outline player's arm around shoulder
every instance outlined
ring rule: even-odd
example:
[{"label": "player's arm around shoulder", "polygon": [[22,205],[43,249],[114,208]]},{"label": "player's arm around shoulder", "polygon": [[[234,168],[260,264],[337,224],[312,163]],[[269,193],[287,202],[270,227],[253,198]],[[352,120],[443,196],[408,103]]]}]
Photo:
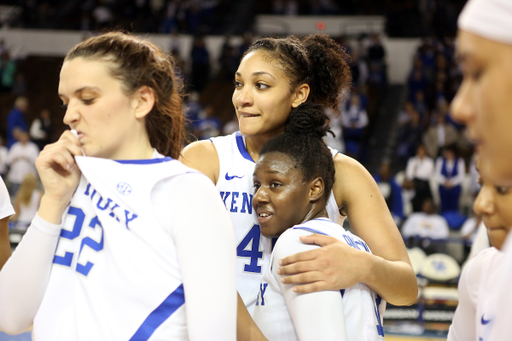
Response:
[{"label": "player's arm around shoulder", "polygon": [[180,161],[187,166],[197,170],[206,175],[216,185],[220,167],[218,153],[213,143],[208,140],[203,140],[201,141],[197,141],[190,144],[183,149],[180,157]]},{"label": "player's arm around shoulder", "polygon": [[[403,240],[397,227],[393,220],[385,201],[378,186],[369,172],[357,161],[345,155],[337,154],[334,159],[336,172],[333,190],[338,206],[342,208],[348,216],[354,233],[363,239],[368,245],[376,257],[368,257],[373,261],[370,268],[377,270],[370,272],[364,282],[377,292],[388,302],[398,305],[411,304],[415,302],[417,295],[417,284],[415,274],[412,268]],[[382,284],[393,283],[391,286]]]},{"label": "player's arm around shoulder", "polygon": [[284,284],[281,280],[282,276],[277,273],[278,266],[277,261],[284,257],[300,252],[316,249],[318,245],[311,245],[303,244],[300,240],[300,236],[304,236],[311,235],[311,232],[299,229],[289,229],[280,236],[274,248],[273,266],[272,275],[276,278],[286,302],[287,307],[293,322],[298,339],[303,340],[323,340],[327,341],[332,340],[347,340],[345,321],[342,298],[340,291],[323,291],[306,294],[301,294],[294,291],[294,284]]}]

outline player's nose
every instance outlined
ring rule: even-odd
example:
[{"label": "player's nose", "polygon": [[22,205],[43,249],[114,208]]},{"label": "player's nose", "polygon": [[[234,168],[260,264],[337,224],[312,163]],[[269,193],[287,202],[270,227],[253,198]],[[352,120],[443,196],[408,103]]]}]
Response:
[{"label": "player's nose", "polygon": [[473,207],[475,214],[480,215],[492,215],[495,211],[495,207],[493,198],[492,189],[484,185],[479,192],[475,201]]}]

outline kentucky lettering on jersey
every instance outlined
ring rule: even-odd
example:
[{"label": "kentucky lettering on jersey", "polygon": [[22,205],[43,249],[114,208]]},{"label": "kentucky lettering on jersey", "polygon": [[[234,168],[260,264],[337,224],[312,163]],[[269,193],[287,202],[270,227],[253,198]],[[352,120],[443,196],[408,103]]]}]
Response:
[{"label": "kentucky lettering on jersey", "polygon": [[244,192],[232,191],[234,192],[225,191],[227,192],[221,191],[220,192],[221,197],[229,212],[238,213],[236,212],[242,213],[246,213],[252,215],[252,202],[253,194]]},{"label": "kentucky lettering on jersey", "polygon": [[89,197],[91,201],[95,204],[97,208],[103,211],[109,209],[109,216],[113,217],[119,222],[123,222],[129,231],[129,223],[138,217],[135,213],[131,212],[127,209],[123,208],[112,199],[108,198],[104,199],[101,195],[99,195],[95,189],[91,188],[91,184],[89,183],[86,188],[85,192],[83,194]]},{"label": "kentucky lettering on jersey", "polygon": [[[168,158],[158,158],[146,160],[132,160],[124,162],[88,157],[75,157],[83,176],[63,218],[62,228],[45,294],[34,320],[34,340],[69,340],[78,335],[85,340],[183,340],[187,332],[184,287],[175,243],[171,235],[156,217],[151,197],[155,184],[177,175],[186,176],[191,170],[179,162]],[[144,299],[134,296],[133,292],[143,292]],[[165,188],[169,192],[174,188]]]},{"label": "kentucky lettering on jersey", "polygon": [[[270,255],[272,240],[261,235],[256,215],[252,210],[254,161],[246,149],[244,139],[239,131],[230,135],[211,138],[219,156],[219,177],[216,186],[229,214],[233,225],[237,247],[237,289],[248,310],[251,315],[256,303],[256,298],[263,273],[267,267]],[[338,209],[332,193],[327,208],[330,218],[335,221],[338,214]],[[331,150],[334,156],[338,151]]]}]

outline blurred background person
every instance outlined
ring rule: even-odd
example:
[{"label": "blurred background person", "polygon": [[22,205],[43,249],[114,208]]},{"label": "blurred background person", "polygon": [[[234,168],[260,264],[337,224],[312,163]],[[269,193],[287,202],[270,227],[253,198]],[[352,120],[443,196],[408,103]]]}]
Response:
[{"label": "blurred background person", "polygon": [[11,196],[15,196],[23,180],[28,173],[36,174],[35,161],[39,154],[39,150],[36,144],[30,141],[28,133],[17,128],[14,133],[18,141],[12,145],[8,152],[7,159],[9,170],[7,177],[9,183]]},{"label": "blurred background person", "polygon": [[51,114],[49,109],[45,108],[40,111],[39,117],[35,118],[32,123],[30,129],[30,136],[34,143],[38,146],[39,150],[43,149],[45,145],[51,142],[51,136],[53,128],[52,127]]},{"label": "blurred background person", "polygon": [[29,102],[27,98],[23,96],[16,98],[13,109],[9,112],[8,116],[7,125],[7,148],[11,149],[11,147],[16,141],[14,134],[15,128],[23,131],[28,131],[28,128],[25,117],[25,112],[26,114],[28,108]]},{"label": "blurred background person", "polygon": [[36,214],[39,207],[40,200],[43,194],[39,187],[39,182],[36,176],[31,173],[27,173],[24,178],[15,197],[14,204],[15,214],[12,219],[14,223],[14,227],[17,229],[24,230],[30,225]]}]

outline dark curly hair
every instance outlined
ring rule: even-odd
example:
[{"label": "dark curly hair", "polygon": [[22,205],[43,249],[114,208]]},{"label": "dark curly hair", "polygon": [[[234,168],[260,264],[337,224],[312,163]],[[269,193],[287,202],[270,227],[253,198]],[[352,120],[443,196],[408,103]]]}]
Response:
[{"label": "dark curly hair", "polygon": [[321,105],[310,103],[303,103],[296,108],[292,110],[288,118],[284,133],[270,139],[262,148],[260,152],[260,157],[268,153],[275,152],[279,152],[289,156],[294,162],[297,168],[302,172],[304,181],[309,181],[317,177],[321,177],[324,182],[324,197],[327,202],[335,179],[335,168],[332,155],[322,138],[329,133],[334,134],[330,129],[328,125],[329,119]]},{"label": "dark curly hair", "polygon": [[145,124],[151,146],[164,155],[178,159],[184,139],[184,116],[182,110],[182,100],[183,88],[180,80],[175,75],[175,64],[171,57],[165,54],[158,48],[148,41],[122,32],[110,32],[101,35],[89,38],[73,47],[66,56],[64,61],[68,61],[79,57],[91,60],[102,60],[108,62],[111,75],[123,83],[122,88],[126,95],[132,94],[142,86],[146,86],[152,89],[155,97],[155,105],[146,117]]},{"label": "dark curly hair", "polygon": [[263,38],[254,42],[245,53],[244,56],[251,52],[263,50],[267,53],[266,60],[274,65],[284,73],[289,78],[291,93],[301,84],[309,84],[310,92],[307,102],[318,104],[325,108],[331,108],[339,113],[340,97],[342,90],[350,88],[352,80],[349,62],[351,57],[338,43],[325,34],[312,34],[300,38],[292,35],[278,38],[272,37]]}]

